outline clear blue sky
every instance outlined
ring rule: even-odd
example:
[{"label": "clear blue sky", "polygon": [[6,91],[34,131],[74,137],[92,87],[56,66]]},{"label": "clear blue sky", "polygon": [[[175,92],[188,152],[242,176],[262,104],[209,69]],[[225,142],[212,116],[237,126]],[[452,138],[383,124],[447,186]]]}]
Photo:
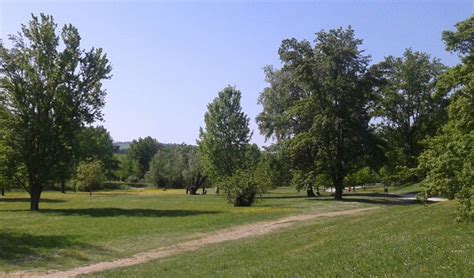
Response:
[{"label": "clear blue sky", "polygon": [[43,1],[0,0],[0,37],[5,40],[7,35],[18,31],[21,23],[27,23],[31,14],[42,12],[53,15],[60,26],[69,22],[77,27],[83,39],[82,46],[86,48],[93,46],[105,48],[113,67],[113,79],[104,83],[108,91],[104,125],[116,141],[124,141],[149,135],[163,142],[187,143],[194,144],[208,103],[227,85],[236,85],[243,93],[242,106],[251,119],[251,126],[254,130],[253,141],[261,146],[265,144],[255,124],[255,117],[262,109],[257,103],[258,93],[266,86],[262,69],[267,64],[279,65],[277,51],[282,39],[291,38],[314,40],[314,32],[350,25],[354,28],[358,37],[364,40],[363,48],[373,57],[373,62],[377,62],[389,55],[400,56],[406,47],[430,53],[449,66],[458,63],[457,57],[444,51],[441,35],[442,30],[454,29],[454,24],[467,18],[473,13],[473,2],[453,0],[437,1],[234,1],[222,3],[217,1]]}]

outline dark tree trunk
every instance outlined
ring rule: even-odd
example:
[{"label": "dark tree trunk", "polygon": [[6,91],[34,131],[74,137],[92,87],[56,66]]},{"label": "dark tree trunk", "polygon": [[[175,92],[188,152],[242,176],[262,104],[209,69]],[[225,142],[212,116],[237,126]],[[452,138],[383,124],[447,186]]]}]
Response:
[{"label": "dark tree trunk", "polygon": [[3,186],[1,189],[1,196],[5,196],[5,190]]},{"label": "dark tree trunk", "polygon": [[335,200],[342,200],[343,194],[343,187],[344,189],[343,181],[343,177],[340,176],[342,175],[336,175],[333,177],[333,181],[335,189],[335,194],[334,196]]},{"label": "dark tree trunk", "polygon": [[39,211],[39,205],[41,194],[41,187],[40,185],[36,183],[32,183],[30,193],[31,198],[30,201],[30,210],[35,211]]},{"label": "dark tree trunk", "polygon": [[316,197],[316,194],[315,194],[312,186],[308,186],[306,192],[307,190],[307,197]]},{"label": "dark tree trunk", "polygon": [[[197,195],[197,193],[198,189],[202,187],[207,177],[208,176],[202,176],[201,173],[197,173],[199,174],[195,177],[197,178],[193,178],[193,186],[192,184],[189,188],[189,194],[192,195]],[[205,188],[203,186],[203,194],[204,192]]]},{"label": "dark tree trunk", "polygon": [[66,193],[65,190],[65,181],[63,180],[61,180],[61,191],[62,193]]},{"label": "dark tree trunk", "polygon": [[334,196],[335,200],[342,200],[343,192],[343,186],[341,185],[336,185],[335,188],[335,194]]}]

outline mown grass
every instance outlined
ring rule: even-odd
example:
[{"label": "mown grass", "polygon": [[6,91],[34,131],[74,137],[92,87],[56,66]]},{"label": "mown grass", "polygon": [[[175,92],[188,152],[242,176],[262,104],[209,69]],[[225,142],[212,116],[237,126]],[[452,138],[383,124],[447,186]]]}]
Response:
[{"label": "mown grass", "polygon": [[284,277],[464,277],[471,277],[474,272],[474,223],[459,224],[453,221],[455,205],[452,201],[425,206],[421,205],[403,206],[388,206],[363,214],[319,221],[315,223],[257,238],[217,245],[176,257],[154,261],[141,265],[124,269],[118,269],[93,275],[103,277]]},{"label": "mown grass", "polygon": [[42,196],[43,200],[40,205],[41,212],[30,212],[27,193],[7,193],[6,197],[0,197],[0,273],[20,270],[39,271],[54,269],[66,269],[95,262],[130,256],[136,253],[172,244],[226,227],[282,217],[287,215],[305,212],[340,210],[371,205],[363,202],[335,202],[331,201],[319,202],[306,198],[303,192],[298,194],[294,189],[284,188],[269,193],[252,208],[234,208],[227,204],[224,197],[211,194],[204,196],[186,196],[183,190],[146,190],[99,192],[90,197],[87,193],[69,193],[45,192]]}]

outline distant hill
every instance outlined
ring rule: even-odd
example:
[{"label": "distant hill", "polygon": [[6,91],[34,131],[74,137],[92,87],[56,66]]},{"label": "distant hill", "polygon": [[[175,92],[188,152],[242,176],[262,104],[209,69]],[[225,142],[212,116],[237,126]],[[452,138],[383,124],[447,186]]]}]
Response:
[{"label": "distant hill", "polygon": [[[120,154],[126,154],[128,151],[132,142],[128,141],[119,141],[112,143],[119,148],[118,149],[115,153]],[[161,148],[166,149],[170,149],[182,146],[188,144],[180,143],[182,144],[174,143],[159,143],[160,147]],[[188,145],[191,146],[196,147],[193,145]]]},{"label": "distant hill", "polygon": [[131,142],[127,141],[126,142],[122,142],[118,141],[119,142],[114,142],[113,144],[118,147],[118,150],[114,152],[120,154],[124,154],[128,152],[128,150],[130,147]]}]

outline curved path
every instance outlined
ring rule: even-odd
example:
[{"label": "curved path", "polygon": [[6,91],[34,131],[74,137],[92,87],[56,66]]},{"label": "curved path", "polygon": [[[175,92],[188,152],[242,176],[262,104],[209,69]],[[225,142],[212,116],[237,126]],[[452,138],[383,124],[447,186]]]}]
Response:
[{"label": "curved path", "polygon": [[199,249],[208,245],[268,234],[279,229],[293,226],[300,222],[333,217],[352,215],[364,212],[378,208],[379,207],[367,207],[340,211],[326,212],[322,213],[297,215],[271,221],[260,222],[228,228],[214,232],[213,233],[200,238],[153,250],[137,254],[131,257],[79,267],[64,271],[52,271],[45,273],[17,272],[8,274],[7,277],[42,277],[55,278],[72,277],[125,267],[141,264],[153,260],[172,256]]}]

